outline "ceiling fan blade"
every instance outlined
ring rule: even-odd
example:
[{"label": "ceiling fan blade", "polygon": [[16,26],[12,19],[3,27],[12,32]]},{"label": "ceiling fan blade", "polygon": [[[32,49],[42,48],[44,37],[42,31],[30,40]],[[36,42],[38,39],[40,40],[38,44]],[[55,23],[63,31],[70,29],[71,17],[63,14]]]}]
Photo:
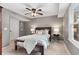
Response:
[{"label": "ceiling fan blade", "polygon": [[37,11],[42,11],[42,9],[38,9]]},{"label": "ceiling fan blade", "polygon": [[43,13],[42,13],[38,13],[36,14],[43,15]]},{"label": "ceiling fan blade", "polygon": [[25,15],[29,14],[30,13],[25,13]]},{"label": "ceiling fan blade", "polygon": [[30,11],[32,10],[28,8],[27,8],[26,9]]}]

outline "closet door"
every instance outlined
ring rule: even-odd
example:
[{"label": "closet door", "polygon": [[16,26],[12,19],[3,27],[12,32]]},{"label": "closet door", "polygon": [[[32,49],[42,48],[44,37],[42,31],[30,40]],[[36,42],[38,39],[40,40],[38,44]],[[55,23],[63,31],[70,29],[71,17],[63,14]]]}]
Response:
[{"label": "closet door", "polygon": [[18,36],[19,38],[19,20],[11,16],[10,19],[10,41],[16,39]]}]

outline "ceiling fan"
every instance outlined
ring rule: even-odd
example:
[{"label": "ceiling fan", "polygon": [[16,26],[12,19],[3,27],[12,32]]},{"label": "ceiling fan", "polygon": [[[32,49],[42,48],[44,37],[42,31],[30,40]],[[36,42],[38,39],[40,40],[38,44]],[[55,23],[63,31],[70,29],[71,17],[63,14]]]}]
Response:
[{"label": "ceiling fan", "polygon": [[25,13],[25,15],[30,14],[33,16],[39,15],[43,15],[42,10],[43,9],[39,9],[31,8],[33,9],[27,8],[26,9],[31,12],[27,13]]}]

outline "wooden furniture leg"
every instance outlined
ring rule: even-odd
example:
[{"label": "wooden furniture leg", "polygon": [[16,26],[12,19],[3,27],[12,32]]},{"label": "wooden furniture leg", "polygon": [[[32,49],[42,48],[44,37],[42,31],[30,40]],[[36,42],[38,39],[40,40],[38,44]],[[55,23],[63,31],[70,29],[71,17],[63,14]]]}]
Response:
[{"label": "wooden furniture leg", "polygon": [[44,46],[37,44],[38,48],[39,48],[39,52],[41,52],[41,55],[44,55]]},{"label": "wooden furniture leg", "polygon": [[25,42],[22,40],[16,40],[14,41],[15,45],[15,50],[17,50],[17,42]]},{"label": "wooden furniture leg", "polygon": [[15,39],[15,50],[17,50],[17,41]]},{"label": "wooden furniture leg", "polygon": [[41,52],[41,55],[44,55],[44,46],[41,46],[41,50],[40,48]]}]

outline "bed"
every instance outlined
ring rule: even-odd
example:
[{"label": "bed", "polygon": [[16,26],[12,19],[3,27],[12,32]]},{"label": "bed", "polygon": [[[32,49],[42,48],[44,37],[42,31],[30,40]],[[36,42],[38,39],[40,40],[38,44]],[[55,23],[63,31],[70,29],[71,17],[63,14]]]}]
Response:
[{"label": "bed", "polygon": [[[19,37],[18,39],[17,38],[14,41],[15,42],[15,50],[17,50],[18,47],[18,44],[17,44],[18,42],[23,42],[24,44],[26,44],[24,45],[25,47],[24,47],[26,49],[26,51],[30,51],[30,53],[27,54],[31,54],[31,51],[33,51],[34,48],[38,48],[38,52],[41,52],[41,55],[44,55],[44,49],[47,48],[48,45],[49,45],[49,43],[47,43],[48,41],[51,42],[51,27],[37,27],[35,28],[35,33],[38,31],[41,31],[42,30],[43,31],[43,30],[48,30],[48,33],[50,36],[48,37],[48,35],[37,35],[38,34],[28,35],[28,36]],[[22,39],[26,37],[27,38],[27,40],[26,39]],[[31,51],[29,50],[30,47]],[[30,43],[30,46],[28,45]],[[42,42],[41,44],[40,42]],[[44,43],[43,45],[42,43]],[[28,49],[26,49],[27,47]],[[32,40],[32,43],[31,43]],[[20,39],[20,38],[22,38]],[[31,46],[31,45],[33,45]],[[28,37],[28,38],[27,37]],[[47,39],[48,38],[48,39]],[[26,45],[26,46],[25,45]]]}]

